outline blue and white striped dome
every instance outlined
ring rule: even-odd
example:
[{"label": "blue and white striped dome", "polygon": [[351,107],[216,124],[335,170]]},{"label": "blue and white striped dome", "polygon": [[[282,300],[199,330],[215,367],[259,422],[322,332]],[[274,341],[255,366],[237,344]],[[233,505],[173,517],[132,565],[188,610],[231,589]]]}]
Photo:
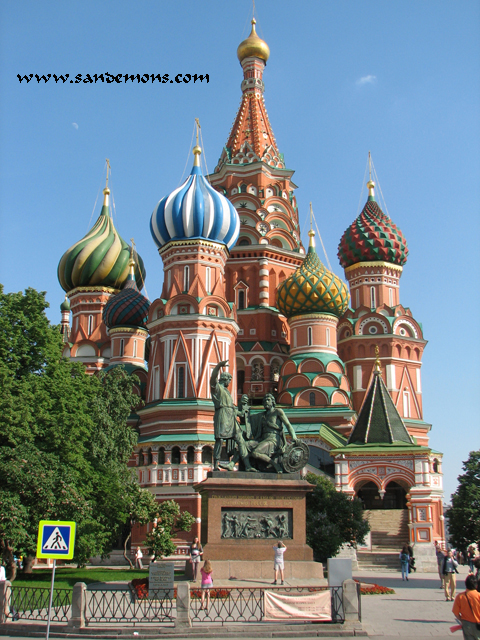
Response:
[{"label": "blue and white striped dome", "polygon": [[169,195],[161,199],[153,211],[150,228],[154,240],[160,249],[170,241],[180,241],[188,239],[205,239],[224,244],[230,249],[235,243],[239,235],[240,221],[236,210],[227,198],[216,191],[202,175],[199,158],[202,150],[197,145],[193,150],[195,157],[194,165],[190,175],[183,184]]}]

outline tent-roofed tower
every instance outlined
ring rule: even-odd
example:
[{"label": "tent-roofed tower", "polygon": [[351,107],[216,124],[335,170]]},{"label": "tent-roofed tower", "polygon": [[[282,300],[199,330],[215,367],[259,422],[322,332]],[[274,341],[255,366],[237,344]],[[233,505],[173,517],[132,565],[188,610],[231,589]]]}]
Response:
[{"label": "tent-roofed tower", "polygon": [[305,254],[301,240],[297,205],[294,193],[296,186],[292,179],[294,171],[286,168],[284,157],[280,151],[269,120],[265,104],[263,75],[270,52],[268,44],[256,34],[256,22],[253,18],[251,34],[238,46],[237,55],[243,70],[242,97],[233,125],[214,172],[209,177],[211,184],[221,193],[228,197],[238,212],[241,225],[237,244],[232,248],[226,269],[227,291],[236,304],[240,330],[237,343],[238,394],[247,393],[254,399],[260,399],[268,392],[276,392],[280,369],[287,356],[289,335],[289,328],[285,318],[277,309],[275,295],[277,286],[300,266]]},{"label": "tent-roofed tower", "polygon": [[[443,492],[438,475],[441,455],[427,446],[421,445],[410,435],[383,380],[378,346],[376,346],[374,364],[365,398],[353,429],[346,443],[330,451],[335,460],[335,483],[338,490],[361,498],[372,526],[372,536],[379,533],[375,526],[377,519],[373,517],[387,509],[395,522],[395,515],[408,514],[408,534],[410,544],[414,545],[417,568],[421,571],[434,571],[436,563],[433,540],[443,538]],[[365,560],[379,551],[361,551]],[[385,530],[377,540],[376,545],[385,544]],[[396,531],[389,531],[390,536]]]}]

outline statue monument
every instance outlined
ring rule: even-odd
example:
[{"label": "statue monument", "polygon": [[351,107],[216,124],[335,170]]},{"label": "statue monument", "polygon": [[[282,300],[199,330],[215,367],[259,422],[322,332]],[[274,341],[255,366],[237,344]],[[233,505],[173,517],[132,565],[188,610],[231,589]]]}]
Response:
[{"label": "statue monument", "polygon": [[[231,373],[223,372],[219,375],[220,368],[225,366],[229,361],[223,361],[216,365],[212,373],[210,382],[213,402],[215,407],[214,422],[215,445],[214,450],[214,472],[222,468],[231,472],[240,460],[247,472],[282,473],[292,473],[300,471],[308,461],[309,453],[308,446],[298,440],[294,430],[284,411],[276,406],[276,402],[273,394],[266,394],[263,400],[264,412],[251,415],[248,396],[242,396],[239,410],[236,408],[228,388],[232,378]],[[219,462],[224,439],[230,462]],[[287,444],[284,429],[286,429],[291,437],[293,443]]]}]

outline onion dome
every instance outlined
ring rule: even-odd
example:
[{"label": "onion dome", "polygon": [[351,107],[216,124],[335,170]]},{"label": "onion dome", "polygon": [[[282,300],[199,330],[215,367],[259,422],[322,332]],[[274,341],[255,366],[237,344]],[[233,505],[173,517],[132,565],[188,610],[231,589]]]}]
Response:
[{"label": "onion dome", "polygon": [[375,261],[381,261],[403,266],[407,260],[408,250],[406,240],[401,231],[381,209],[375,199],[374,190],[375,184],[372,180],[367,183],[369,190],[369,196],[365,206],[357,218],[344,233],[339,243],[338,255],[341,266],[345,268],[360,262]]},{"label": "onion dome", "polygon": [[239,216],[236,210],[227,198],[215,190],[202,174],[200,166],[200,158],[201,150],[197,143],[193,150],[195,158],[193,167],[190,175],[180,187],[160,200],[152,214],[150,228],[154,240],[160,249],[170,241],[182,241],[192,239],[203,239],[224,244],[230,249],[235,243],[238,237],[240,226]]},{"label": "onion dome", "polygon": [[61,311],[64,312],[70,311],[71,309],[70,303],[68,298],[65,294],[65,300],[61,303],[60,308]]},{"label": "onion dome", "polygon": [[[104,190],[104,203],[99,217],[91,230],[79,241],[66,251],[60,261],[58,268],[58,278],[61,286],[67,292],[77,287],[99,287],[103,286],[117,289],[121,289],[125,283],[129,274],[129,265],[130,247],[121,237],[115,228],[110,212],[109,201],[110,190],[107,186]],[[137,255],[138,260],[135,273],[138,284],[143,287],[145,276],[145,270],[142,259]]]},{"label": "onion dome", "polygon": [[277,292],[277,308],[288,318],[298,315],[314,313],[329,313],[338,317],[342,315],[348,306],[349,296],[346,284],[337,276],[326,268],[316,253],[314,241],[315,231],[309,230],[310,243],[307,255],[303,263],[295,272],[279,285]]},{"label": "onion dome", "polygon": [[135,263],[132,257],[129,262],[129,267],[130,271],[122,291],[111,297],[105,306],[103,312],[103,320],[108,328],[121,327],[125,327],[146,328],[146,325],[150,303],[148,299],[138,290],[135,278]]},{"label": "onion dome", "polygon": [[254,17],[251,22],[252,26],[251,32],[247,39],[241,42],[237,49],[237,57],[241,63],[246,57],[258,57],[266,62],[270,55],[270,49],[266,42],[257,35],[255,28],[256,21]]}]

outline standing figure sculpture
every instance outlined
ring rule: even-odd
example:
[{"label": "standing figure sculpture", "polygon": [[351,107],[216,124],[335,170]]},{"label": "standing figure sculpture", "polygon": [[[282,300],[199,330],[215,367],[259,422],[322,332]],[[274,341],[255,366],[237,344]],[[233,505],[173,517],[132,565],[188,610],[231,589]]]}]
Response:
[{"label": "standing figure sculpture", "polygon": [[298,441],[295,432],[284,411],[276,407],[276,401],[272,394],[266,394],[264,398],[263,403],[265,410],[262,415],[261,424],[262,431],[259,444],[255,447],[251,453],[252,457],[263,461],[272,465],[277,473],[283,473],[283,468],[276,460],[285,450],[287,444],[284,432],[284,426],[288,431],[295,445]]},{"label": "standing figure sculpture", "polygon": [[250,464],[248,453],[240,426],[236,420],[237,410],[234,404],[228,388],[232,379],[232,375],[227,372],[223,372],[218,376],[220,368],[226,365],[229,361],[222,361],[215,366],[210,379],[211,393],[215,408],[214,421],[214,432],[215,442],[213,455],[214,463],[213,470],[218,470],[220,461],[223,440],[227,440],[227,446],[234,441],[237,445],[239,454],[243,461],[247,471],[256,471]]}]

